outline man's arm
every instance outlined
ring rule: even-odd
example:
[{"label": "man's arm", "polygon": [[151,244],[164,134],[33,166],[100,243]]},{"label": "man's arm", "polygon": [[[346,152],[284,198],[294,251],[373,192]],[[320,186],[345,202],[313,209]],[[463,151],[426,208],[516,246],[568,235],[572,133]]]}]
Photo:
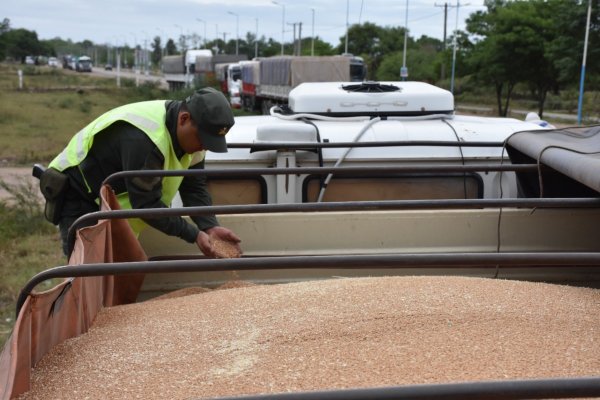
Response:
[{"label": "man's arm", "polygon": [[[207,187],[206,176],[190,176],[184,178],[179,188],[179,192],[184,206],[188,207],[201,206],[212,206],[212,199]],[[205,231],[208,229],[220,225],[215,215],[205,215],[203,216],[191,216],[192,221],[193,220],[200,230]],[[204,169],[204,161],[200,162],[188,168],[190,169]]]},{"label": "man's arm", "polygon": [[[237,257],[241,256],[242,252],[240,245],[241,239],[233,232],[227,228],[219,226],[218,220],[215,215],[205,215],[201,216],[190,216],[201,231],[198,236],[196,242],[199,248],[207,255],[218,258],[225,257],[231,257],[231,254],[223,254],[214,245],[214,241],[224,241],[229,242],[229,246],[233,246],[234,251]],[[212,206],[212,199],[207,187],[206,176],[190,176],[184,178],[179,189],[180,194],[184,206]],[[204,160],[188,168],[191,169],[204,169]]]},{"label": "man's arm", "polygon": [[[135,139],[122,141],[121,152],[123,170],[163,170],[164,158],[158,149],[143,132],[139,131],[152,146],[144,151],[141,147],[148,146],[147,142]],[[124,180],[132,208],[136,209],[151,208],[168,208],[161,200],[162,194],[162,179],[158,177],[138,177]],[[181,217],[173,216],[150,219],[143,220],[154,228],[168,235],[180,237],[189,243],[196,243],[199,231],[197,227],[189,223]]]}]

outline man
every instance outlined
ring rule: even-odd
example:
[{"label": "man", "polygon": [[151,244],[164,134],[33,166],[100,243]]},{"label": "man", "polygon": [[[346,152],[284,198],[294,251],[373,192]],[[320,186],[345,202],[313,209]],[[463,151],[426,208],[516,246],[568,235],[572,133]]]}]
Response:
[{"label": "man", "polygon": [[[202,88],[183,101],[167,101],[161,100],[141,102],[122,106],[103,114],[76,134],[64,150],[52,161],[41,179],[41,188],[47,200],[46,217],[52,222],[59,225],[64,253],[69,256],[68,229],[75,220],[86,213],[98,211],[100,187],[105,178],[116,172],[128,170],[156,170],[203,169],[205,151],[227,152],[225,136],[235,122],[228,102],[223,94],[211,88]],[[138,177],[118,180],[111,184],[123,209],[168,208],[178,189],[184,206],[210,206],[212,202],[203,177]],[[190,243],[195,243],[206,256],[217,257],[210,238],[215,238],[232,243],[241,255],[239,238],[229,229],[219,226],[215,215],[192,217],[194,226],[181,217],[162,217],[154,219],[129,220],[134,231],[137,235],[147,224],[171,236],[177,236]],[[52,195],[56,197],[54,202],[48,200]]]}]

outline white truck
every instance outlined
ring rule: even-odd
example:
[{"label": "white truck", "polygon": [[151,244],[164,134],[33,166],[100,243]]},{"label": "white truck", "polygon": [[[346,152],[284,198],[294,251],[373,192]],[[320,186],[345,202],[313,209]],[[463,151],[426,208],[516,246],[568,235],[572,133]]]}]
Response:
[{"label": "white truck", "polygon": [[224,63],[231,64],[248,58],[244,55],[218,54],[213,54],[211,50],[207,49],[187,50],[183,55],[167,56],[163,57],[162,68],[163,74],[169,86],[169,90],[176,90],[185,87],[194,87],[204,85],[211,85],[215,83],[216,66]]},{"label": "white truck", "polygon": [[75,70],[78,72],[92,72],[92,59],[88,56],[81,56],[77,58],[75,65]]},{"label": "white truck", "polygon": [[201,49],[197,50],[189,50],[181,55],[165,56],[162,60],[162,68],[163,74],[169,86],[170,91],[192,86],[196,71],[196,67],[197,57],[205,58],[212,57],[212,51],[208,49]]}]

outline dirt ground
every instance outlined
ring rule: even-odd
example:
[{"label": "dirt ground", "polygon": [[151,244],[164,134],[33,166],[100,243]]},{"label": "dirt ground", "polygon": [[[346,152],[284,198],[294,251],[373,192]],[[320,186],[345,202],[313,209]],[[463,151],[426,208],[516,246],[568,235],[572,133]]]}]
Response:
[{"label": "dirt ground", "polygon": [[[40,201],[42,201],[42,196],[39,190],[39,184],[37,179],[32,176],[32,167],[0,167],[0,180],[10,186],[18,186],[22,184],[29,184],[33,185],[34,191],[39,197]],[[11,194],[2,187],[0,187],[0,201],[11,199]]]}]

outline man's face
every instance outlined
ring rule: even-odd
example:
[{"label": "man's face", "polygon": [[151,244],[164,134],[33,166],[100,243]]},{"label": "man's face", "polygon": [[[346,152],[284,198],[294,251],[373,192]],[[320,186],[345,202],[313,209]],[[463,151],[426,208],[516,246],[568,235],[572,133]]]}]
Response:
[{"label": "man's face", "polygon": [[191,118],[190,112],[181,112],[178,117],[177,136],[180,146],[186,153],[190,154],[198,151],[203,150],[202,144],[199,135],[198,129],[195,122]]}]

